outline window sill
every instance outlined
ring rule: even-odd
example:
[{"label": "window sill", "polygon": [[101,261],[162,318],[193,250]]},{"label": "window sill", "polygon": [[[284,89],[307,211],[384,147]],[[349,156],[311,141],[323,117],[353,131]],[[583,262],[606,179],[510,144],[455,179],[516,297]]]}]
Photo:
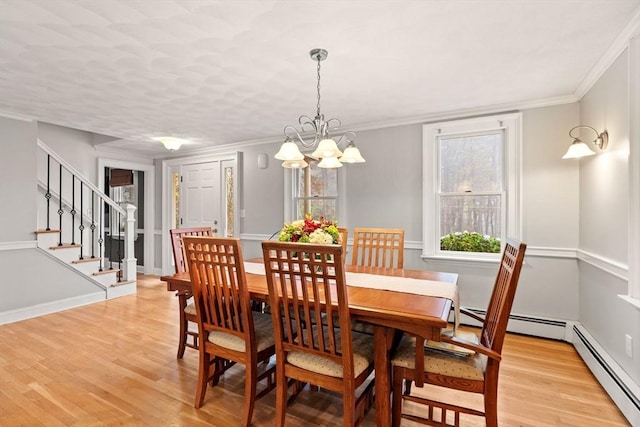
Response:
[{"label": "window sill", "polygon": [[456,256],[436,255],[428,255],[422,254],[421,259],[428,261],[439,261],[464,264],[475,263],[489,265],[496,264],[500,264],[500,257],[491,258],[467,257]]},{"label": "window sill", "polygon": [[640,310],[640,299],[631,297],[632,296],[626,295],[619,295],[617,296],[627,302],[633,306],[637,309]]}]

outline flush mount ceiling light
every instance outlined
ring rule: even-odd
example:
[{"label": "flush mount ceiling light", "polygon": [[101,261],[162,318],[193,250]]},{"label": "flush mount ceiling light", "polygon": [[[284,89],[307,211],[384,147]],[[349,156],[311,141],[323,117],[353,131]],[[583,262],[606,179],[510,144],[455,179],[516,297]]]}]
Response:
[{"label": "flush mount ceiling light", "polygon": [[[333,124],[333,130],[341,125],[340,119],[332,118],[325,121],[324,116],[320,111],[320,74],[321,62],[327,58],[328,52],[323,49],[314,49],[310,51],[311,60],[317,61],[317,111],[314,119],[304,115],[299,117],[300,132],[293,126],[285,126],[284,133],[286,138],[275,158],[283,161],[282,166],[286,168],[303,168],[308,165],[297,144],[306,149],[315,149],[310,156],[321,159],[317,167],[330,168],[342,167],[344,163],[360,163],[365,161],[355,144],[355,132],[346,132],[337,141],[329,136],[329,127]],[[314,140],[305,140],[300,134],[307,132],[314,132]],[[343,142],[346,146],[344,153],[337,147]]]},{"label": "flush mount ceiling light", "polygon": [[157,139],[164,145],[164,146],[167,150],[174,151],[179,149],[185,142],[185,140],[179,138],[171,137],[161,137]]},{"label": "flush mount ceiling light", "polygon": [[595,146],[601,150],[606,149],[608,142],[608,134],[606,130],[599,134],[595,128],[588,126],[580,125],[573,128],[569,131],[569,136],[574,139],[568,150],[562,159],[577,158],[588,156],[596,154],[588,145],[581,141],[579,137],[572,135],[572,132],[577,129],[584,128],[589,129],[595,133],[596,137],[592,142]]}]

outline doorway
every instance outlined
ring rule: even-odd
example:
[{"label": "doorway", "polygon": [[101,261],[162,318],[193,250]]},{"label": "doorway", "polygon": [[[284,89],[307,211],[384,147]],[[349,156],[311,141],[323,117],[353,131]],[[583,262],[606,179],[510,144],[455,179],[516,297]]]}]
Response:
[{"label": "doorway", "polygon": [[105,172],[107,170],[116,169],[129,170],[133,172],[134,179],[139,183],[139,191],[133,194],[136,199],[136,206],[145,206],[135,212],[137,220],[135,226],[137,238],[136,243],[140,249],[138,251],[142,259],[137,260],[137,271],[144,274],[154,274],[154,255],[155,251],[154,232],[154,204],[155,202],[153,186],[155,181],[155,168],[153,164],[149,164],[125,161],[113,159],[98,158],[98,187],[104,190],[107,179]]},{"label": "doorway", "polygon": [[170,243],[168,237],[170,229],[210,226],[216,236],[229,237],[238,236],[238,209],[236,209],[238,197],[238,173],[240,153],[194,158],[186,158],[163,161],[163,213],[163,232],[162,236],[163,258],[163,275],[173,272],[173,262]]}]

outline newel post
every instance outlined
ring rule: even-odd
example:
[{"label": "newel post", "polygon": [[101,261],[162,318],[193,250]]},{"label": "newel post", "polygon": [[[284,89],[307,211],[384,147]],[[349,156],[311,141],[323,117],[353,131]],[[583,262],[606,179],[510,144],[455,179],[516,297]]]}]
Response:
[{"label": "newel post", "polygon": [[125,207],[126,211],[126,215],[125,234],[126,242],[124,250],[124,258],[123,262],[124,266],[124,273],[125,275],[123,279],[127,281],[136,281],[136,261],[134,249],[134,243],[136,230],[135,227],[135,220],[134,213],[137,207],[131,204],[127,204]]}]

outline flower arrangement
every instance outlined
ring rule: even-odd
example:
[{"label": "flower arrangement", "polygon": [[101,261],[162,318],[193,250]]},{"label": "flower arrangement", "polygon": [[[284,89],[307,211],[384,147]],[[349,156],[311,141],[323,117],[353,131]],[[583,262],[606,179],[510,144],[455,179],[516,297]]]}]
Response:
[{"label": "flower arrangement", "polygon": [[318,220],[313,220],[311,215],[307,214],[304,220],[298,220],[284,225],[279,235],[279,241],[284,242],[295,242],[321,244],[340,244],[342,239],[335,223],[326,220],[322,217]]}]

